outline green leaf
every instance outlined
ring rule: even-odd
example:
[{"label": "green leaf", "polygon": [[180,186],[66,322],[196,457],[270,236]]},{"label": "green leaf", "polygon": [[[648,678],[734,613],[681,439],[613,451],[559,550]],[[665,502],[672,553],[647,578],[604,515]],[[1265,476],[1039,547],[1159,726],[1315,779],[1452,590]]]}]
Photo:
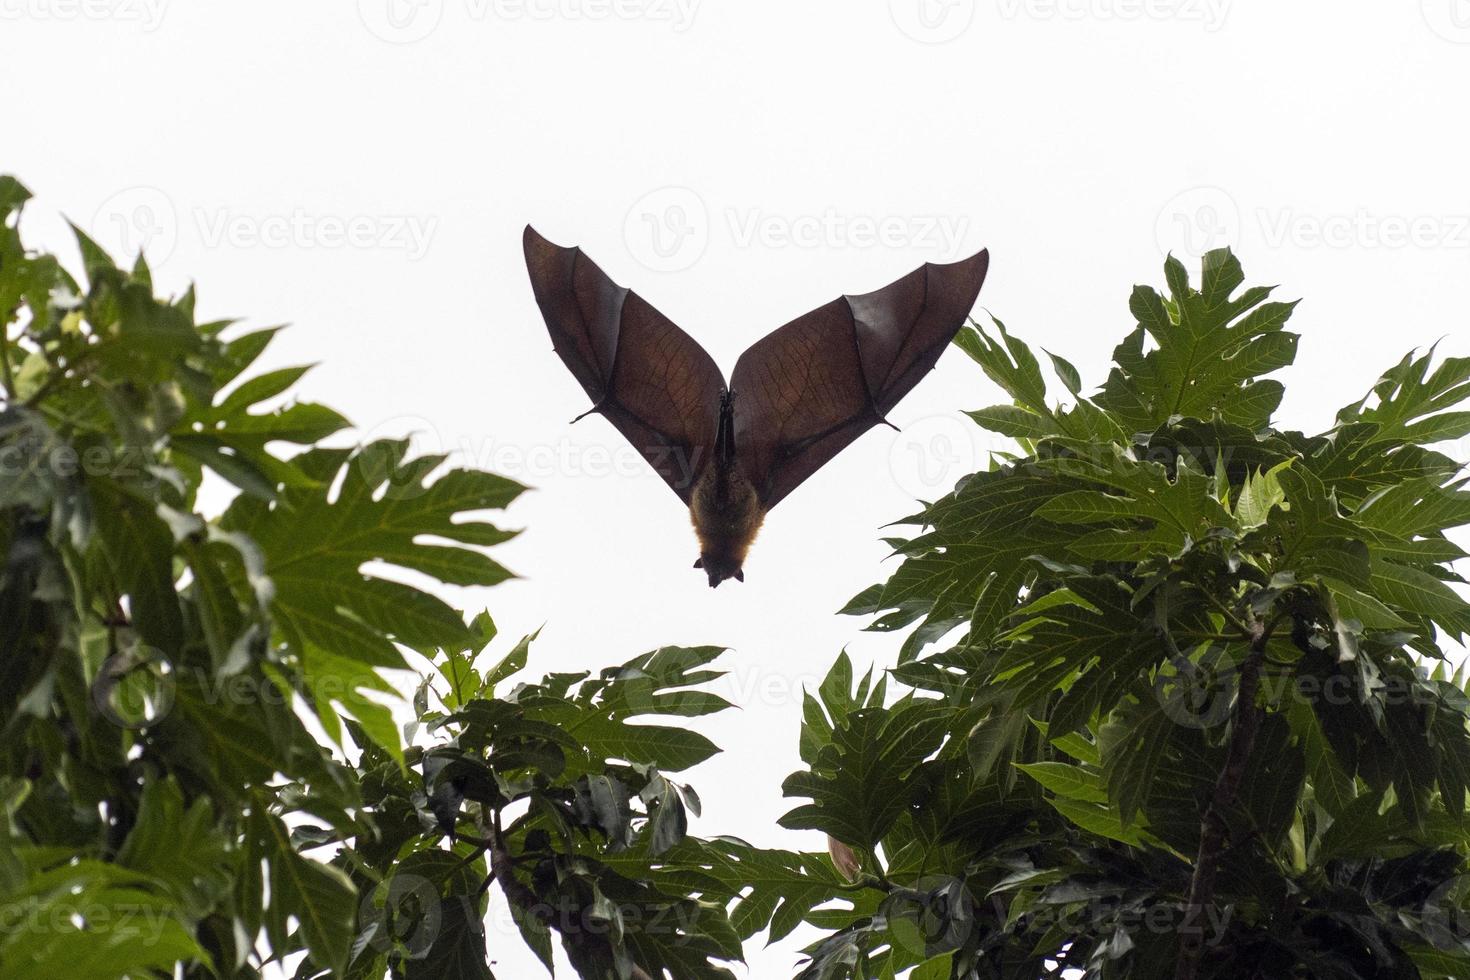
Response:
[{"label": "green leaf", "polygon": [[1447,358],[1430,372],[1436,351],[1432,348],[1417,360],[1412,353],[1380,378],[1369,395],[1339,411],[1337,418],[1340,424],[1366,422],[1376,425],[1369,444],[1425,444],[1470,435],[1470,412],[1445,412],[1470,398],[1470,358]]},{"label": "green leaf", "polygon": [[1172,736],[1176,734],[1177,723],[1155,702],[1137,702],[1116,713],[1101,730],[1099,740],[1103,755],[1106,786],[1119,823],[1127,827],[1162,784],[1158,777],[1161,767],[1166,766]]},{"label": "green leaf", "polygon": [[273,816],[262,814],[252,817],[269,855],[272,942],[278,946],[285,941],[287,915],[296,919],[314,962],[339,974],[345,971],[354,930],[357,902],[356,889],[339,868],[302,857],[291,847],[285,827]]},{"label": "green leaf", "polygon": [[671,772],[679,772],[693,767],[717,754],[721,750],[705,736],[692,730],[655,725],[638,725],[603,719],[588,719],[582,723],[569,726],[569,731],[582,743],[594,759],[619,759],[634,763],[654,765]]},{"label": "green leaf", "polygon": [[948,719],[936,704],[914,700],[888,709],[872,707],[854,710],[834,732],[831,743],[822,749],[812,772],[794,774],[782,784],[785,796],[810,798],[813,802],[793,809],[781,819],[782,826],[794,829],[820,829],[852,847],[870,847],[878,842],[906,808],[915,786],[908,778],[909,771],[937,747]]},{"label": "green leaf", "polygon": [[1037,518],[1036,508],[1070,487],[1041,472],[976,473],[958,492],[935,504],[926,517],[931,529],[910,541],[902,550],[904,562],[884,586],[876,605],[880,609],[901,609],[911,602],[924,601],[924,611],[919,614],[929,622],[943,622],[964,616],[979,636],[994,630],[1011,611],[1030,570],[1029,557],[1075,537],[1073,530]]},{"label": "green leaf", "polygon": [[1294,820],[1305,774],[1304,747],[1289,744],[1292,728],[1281,714],[1268,714],[1263,721],[1244,776],[1241,795],[1242,801],[1252,816],[1255,827],[1268,846],[1278,846]]},{"label": "green leaf", "polygon": [[1264,473],[1257,472],[1248,476],[1241,490],[1235,508],[1235,515],[1241,529],[1250,529],[1265,525],[1274,510],[1286,503],[1286,493],[1281,484],[1279,477],[1280,472],[1291,465],[1291,461],[1287,461]]},{"label": "green leaf", "polygon": [[[1098,707],[1106,705],[1135,681],[1140,672],[1168,656],[1152,623],[1138,617],[1128,592],[1108,578],[1073,578],[1070,588],[1059,590],[1018,610],[1013,628],[1002,637],[1005,646],[990,670],[988,681],[1013,699],[1016,706],[1028,706],[1050,696],[1057,689],[1070,688],[1052,714],[1048,734],[1053,739],[1081,729]],[[1077,675],[1095,675],[1085,686]]]},{"label": "green leaf", "polygon": [[250,378],[233,389],[218,406],[218,418],[227,418],[262,401],[283,393],[294,385],[312,367],[308,365],[275,370]]},{"label": "green leaf", "polygon": [[1065,388],[1074,396],[1080,395],[1082,384],[1080,374],[1074,365],[1065,359],[1048,351],[1048,356],[1058,377],[1062,382]]},{"label": "green leaf", "polygon": [[1345,773],[1324,734],[1315,713],[1309,705],[1301,701],[1292,701],[1287,716],[1304,756],[1315,799],[1319,804],[1336,818],[1342,818],[1347,814],[1357,796],[1354,781]]},{"label": "green leaf", "polygon": [[1428,946],[1414,946],[1407,947],[1406,951],[1424,980],[1455,980],[1470,973],[1470,951],[1444,951]]},{"label": "green leaf", "polygon": [[1053,421],[1019,406],[998,405],[984,409],[964,413],[985,429],[1018,439],[1040,439],[1056,433],[1057,429]]},{"label": "green leaf", "polygon": [[1040,784],[1061,798],[1083,802],[1106,804],[1109,799],[1098,774],[1089,772],[1079,767],[1057,762],[1040,762],[1027,764],[1018,763],[1017,768],[1028,774]]},{"label": "green leaf", "polygon": [[147,502],[108,479],[96,479],[91,482],[91,493],[96,511],[97,526],[112,572],[129,600],[133,624],[146,642],[167,654],[177,653],[183,637],[183,625],[173,573],[173,538],[168,528]]},{"label": "green leaf", "polygon": [[5,976],[41,980],[56,976],[57,965],[64,963],[67,977],[101,980],[116,977],[119,970],[137,972],[172,969],[177,962],[203,961],[206,954],[190,933],[185,911],[154,892],[155,884],[148,876],[94,860],[81,859],[50,869],[35,868],[21,889],[6,896],[7,913],[12,920],[0,937],[0,962],[5,963]]},{"label": "green leaf", "polygon": [[[1061,458],[1040,464],[1063,475],[1102,483],[1106,490],[1075,490],[1060,494],[1042,503],[1036,510],[1037,516],[1061,524],[1112,524],[1105,538],[1102,534],[1079,537],[1071,546],[1079,555],[1095,556],[1095,544],[1121,537],[1137,542],[1134,553],[1140,557],[1153,553],[1176,554],[1185,550],[1190,542],[1204,538],[1215,528],[1230,528],[1235,522],[1212,492],[1210,479],[1183,458],[1178,458],[1172,478],[1163,464],[1137,461],[1118,447],[1111,447],[1111,452],[1099,459]],[[1118,528],[1128,533],[1120,536],[1114,533]]]},{"label": "green leaf", "polygon": [[[314,450],[294,460],[317,486],[282,490],[276,509],[241,499],[227,511],[221,526],[251,536],[266,557],[266,571],[277,587],[272,609],[284,636],[293,644],[308,644],[371,666],[402,667],[402,660],[392,643],[450,646],[464,642],[470,634],[455,612],[422,590],[377,576],[360,575],[360,566],[371,561],[438,576],[453,584],[496,584],[509,574],[488,557],[465,546],[504,539],[498,530],[483,522],[459,520],[466,513],[505,506],[521,493],[521,485],[497,476],[465,470],[451,471],[429,483],[426,479],[439,462],[438,458],[404,461],[405,442],[379,442],[353,453],[336,450]],[[430,534],[462,545],[432,545],[419,540]],[[327,495],[328,486],[341,480],[335,499]]]},{"label": "green leaf", "polygon": [[213,807],[207,798],[199,798],[186,805],[182,791],[173,779],[153,779],[143,789],[137,820],[117,856],[117,864],[148,875],[165,886],[183,909],[209,909],[228,894],[232,881],[233,864],[232,843],[218,824]]},{"label": "green leaf", "polygon": [[1091,834],[1133,846],[1139,846],[1150,839],[1143,828],[1136,823],[1126,827],[1122,823],[1115,809],[1103,805],[1064,798],[1051,798],[1047,802],[1069,822]]},{"label": "green leaf", "polygon": [[1385,561],[1376,562],[1372,565],[1372,584],[1378,595],[1391,606],[1430,617],[1455,639],[1460,639],[1470,632],[1470,606],[1448,585],[1428,573],[1416,568]]},{"label": "green leaf", "polygon": [[430,947],[422,957],[406,959],[403,976],[409,980],[435,980],[451,977],[467,980],[496,980],[489,966],[482,912],[474,901],[466,896],[453,896],[443,903],[437,930]]},{"label": "green leaf", "polygon": [[[1174,303],[1168,307],[1156,290],[1137,286],[1129,306],[1140,326],[1114,352],[1116,367],[1094,402],[1117,417],[1129,431],[1151,431],[1176,416],[1204,419],[1217,416],[1255,429],[1266,425],[1281,399],[1280,383],[1259,380],[1261,376],[1287,366],[1295,359],[1297,336],[1281,330],[1296,304],[1271,303],[1262,305],[1271,290],[1254,288],[1234,298],[1234,290],[1244,281],[1239,262],[1225,249],[1205,254],[1200,292],[1190,288],[1179,264],[1171,258],[1168,269]],[[1154,349],[1144,352],[1145,336],[1154,340]]]},{"label": "green leaf", "polygon": [[1026,345],[1008,334],[1004,324],[997,320],[993,320],[1000,339],[992,340],[983,329],[974,325],[960,331],[955,340],[956,344],[978,363],[989,377],[1011,395],[1016,404],[1042,416],[1051,416],[1046,404],[1046,387],[1039,363]]}]

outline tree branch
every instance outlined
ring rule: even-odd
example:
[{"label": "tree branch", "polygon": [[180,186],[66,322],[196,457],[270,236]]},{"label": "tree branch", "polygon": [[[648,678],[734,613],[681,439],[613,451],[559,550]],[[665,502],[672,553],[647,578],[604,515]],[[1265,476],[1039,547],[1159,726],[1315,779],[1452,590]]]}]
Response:
[{"label": "tree branch", "polygon": [[[564,941],[575,943],[588,941],[588,937],[570,935],[564,931],[564,924],[558,922],[546,904],[540,901],[531,889],[514,876],[514,859],[505,846],[498,812],[495,812],[491,826],[486,827],[487,835],[485,839],[475,843],[485,845],[490,859],[490,879],[499,883],[507,899],[524,913],[561,932]],[[636,964],[631,964],[630,980],[654,980]],[[597,942],[608,944],[604,937],[593,937]]]},{"label": "tree branch", "polygon": [[490,878],[499,883],[508,900],[518,907],[526,914],[536,917],[549,924],[552,918],[549,911],[530,888],[514,876],[514,860],[504,843],[497,812],[492,826],[486,828],[488,832],[486,839],[473,841],[478,845],[485,847],[490,859]]},{"label": "tree branch", "polygon": [[1229,829],[1224,816],[1237,800],[1263,715],[1256,703],[1267,646],[1272,631],[1260,623],[1251,626],[1251,646],[1240,672],[1240,680],[1228,744],[1226,764],[1217,778],[1213,793],[1202,819],[1200,844],[1180,931],[1181,941],[1174,974],[1175,980],[1196,980],[1205,943],[1205,910],[1213,904],[1220,860],[1228,842]]}]

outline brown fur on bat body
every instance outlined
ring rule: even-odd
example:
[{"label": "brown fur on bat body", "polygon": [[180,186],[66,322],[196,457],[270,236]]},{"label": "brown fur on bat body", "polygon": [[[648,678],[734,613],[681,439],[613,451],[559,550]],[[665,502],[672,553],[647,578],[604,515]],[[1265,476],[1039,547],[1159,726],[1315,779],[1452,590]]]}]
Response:
[{"label": "brown fur on bat body", "polygon": [[759,340],[738,359],[729,386],[706,350],[637,294],[617,285],[579,249],[556,246],[527,226],[524,238],[525,257],[535,296],[559,356],[593,401],[592,410],[606,416],[688,505],[702,554],[694,566],[705,570],[712,588],[728,577],[742,581],[744,559],[768,511],[865,430],[886,421],[886,413],[931,369],[972,310],[988,268],[987,251],[948,265],[927,264],[872,294],[843,296],[796,319]]},{"label": "brown fur on bat body", "polygon": [[721,399],[721,436],[717,436],[713,465],[705,466],[690,495],[689,506],[691,519],[700,545],[700,558],[695,561],[694,568],[706,570],[712,588],[728,577],[744,582],[743,562],[765,518],[766,508],[762,506],[758,492],[739,466],[733,445],[733,392],[726,391]]}]

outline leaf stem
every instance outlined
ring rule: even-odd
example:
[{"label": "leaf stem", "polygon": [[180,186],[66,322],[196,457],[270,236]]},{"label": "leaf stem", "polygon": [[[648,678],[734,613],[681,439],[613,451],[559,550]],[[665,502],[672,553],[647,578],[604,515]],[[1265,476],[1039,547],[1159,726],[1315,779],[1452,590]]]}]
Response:
[{"label": "leaf stem", "polygon": [[1256,637],[1256,629],[1239,618],[1235,611],[1210,590],[1195,586],[1216,609],[1224,616],[1226,620],[1240,632],[1240,637],[1255,643]]},{"label": "leaf stem", "polygon": [[897,885],[885,878],[870,874],[866,874],[856,881],[844,883],[836,886],[841,891],[858,891],[870,889],[876,890],[886,894],[894,892],[898,889]]},{"label": "leaf stem", "polygon": [[13,371],[10,354],[10,339],[7,326],[3,326],[3,333],[0,333],[0,371],[3,371],[4,399],[7,405],[13,401],[15,392]]}]

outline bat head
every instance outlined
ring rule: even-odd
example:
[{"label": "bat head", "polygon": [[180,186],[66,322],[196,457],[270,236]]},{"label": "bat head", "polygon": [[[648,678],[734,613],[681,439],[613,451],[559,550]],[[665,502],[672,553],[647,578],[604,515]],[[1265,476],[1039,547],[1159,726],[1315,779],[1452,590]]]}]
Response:
[{"label": "bat head", "polygon": [[744,581],[743,570],[738,560],[732,560],[729,556],[707,553],[696,560],[693,567],[697,569],[702,569],[706,571],[711,589],[717,587],[722,581],[732,578],[740,582]]}]

